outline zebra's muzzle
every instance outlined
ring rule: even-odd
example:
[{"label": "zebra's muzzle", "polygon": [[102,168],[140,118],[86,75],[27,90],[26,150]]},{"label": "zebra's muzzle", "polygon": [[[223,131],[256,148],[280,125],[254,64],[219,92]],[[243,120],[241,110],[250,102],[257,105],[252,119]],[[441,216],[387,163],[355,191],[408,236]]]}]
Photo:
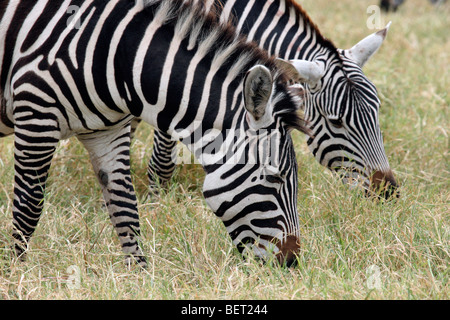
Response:
[{"label": "zebra's muzzle", "polygon": [[277,245],[280,251],[277,254],[277,259],[281,265],[285,265],[288,267],[295,266],[296,262],[296,257],[300,252],[300,241],[297,236],[292,235],[288,236],[287,236],[286,240],[282,243]]},{"label": "zebra's muzzle", "polygon": [[370,192],[371,194],[375,193],[378,197],[382,197],[386,199],[397,198],[399,197],[398,185],[393,174],[391,170],[385,172],[379,171],[375,171],[370,180]]},{"label": "zebra's muzzle", "polygon": [[238,247],[244,258],[252,251],[256,258],[264,264],[270,261],[276,261],[280,266],[293,267],[296,265],[297,261],[296,256],[300,255],[300,241],[298,237],[293,235],[288,235],[282,243],[280,239],[262,235],[261,238],[270,243],[264,245],[258,242],[249,244],[239,244]]}]

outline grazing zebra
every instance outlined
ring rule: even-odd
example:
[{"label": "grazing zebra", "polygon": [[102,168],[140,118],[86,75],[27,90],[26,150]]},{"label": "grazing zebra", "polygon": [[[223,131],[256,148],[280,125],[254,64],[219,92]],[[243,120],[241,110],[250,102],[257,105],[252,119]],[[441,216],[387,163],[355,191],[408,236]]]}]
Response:
[{"label": "grazing zebra", "polygon": [[405,0],[380,0],[380,7],[382,10],[387,12],[391,10],[395,12],[398,8],[404,1]]},{"label": "grazing zebra", "polygon": [[130,122],[133,117],[139,117],[162,132],[178,136],[201,160],[206,172],[203,190],[206,201],[223,223],[240,252],[248,251],[263,259],[270,252],[282,263],[291,264],[299,250],[299,225],[296,202],[297,188],[297,167],[290,131],[295,129],[307,132],[299,109],[302,101],[298,94],[302,87],[289,84],[289,79],[298,77],[297,71],[290,65],[277,66],[276,61],[265,52],[238,35],[234,27],[212,11],[206,12],[201,2],[174,0],[122,0],[100,1],[92,0],[38,1],[10,0],[0,4],[0,42],[1,136],[14,134],[15,179],[13,209],[13,232],[18,256],[23,254],[41,216],[47,176],[53,154],[60,139],[76,136],[88,150],[95,173],[102,188],[111,220],[116,230],[128,263],[135,259],[141,266],[146,266],[146,260],[138,244],[140,230],[136,199],[130,175],[129,151],[130,145]]},{"label": "grazing zebra", "polygon": [[[388,12],[392,10],[393,12],[397,11],[398,7],[404,3],[404,0],[380,0],[380,7],[383,11]],[[437,6],[444,4],[447,0],[429,0],[430,3]]]},{"label": "grazing zebra", "polygon": [[[376,190],[387,198],[394,194],[397,184],[385,154],[378,118],[379,101],[375,86],[366,78],[361,69],[370,57],[378,50],[386,36],[388,28],[370,35],[348,50],[337,49],[329,40],[325,39],[303,9],[294,0],[260,0],[250,1],[228,0],[208,0],[208,7],[222,6],[221,16],[224,21],[232,20],[241,33],[248,35],[248,40],[255,40],[270,53],[292,61],[302,75],[305,87],[309,93],[306,105],[305,116],[313,133],[307,142],[309,148],[319,163],[328,168],[342,173],[343,181],[352,186],[362,186],[370,196]],[[150,190],[155,189],[156,180],[163,184],[169,179],[175,168],[175,143],[167,133],[155,131],[154,149],[148,167]]]}]

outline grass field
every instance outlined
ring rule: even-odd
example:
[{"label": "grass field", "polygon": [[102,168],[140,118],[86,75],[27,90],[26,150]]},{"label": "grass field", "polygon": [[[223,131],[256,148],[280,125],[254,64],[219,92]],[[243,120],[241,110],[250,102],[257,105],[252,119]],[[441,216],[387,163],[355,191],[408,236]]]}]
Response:
[{"label": "grass field", "polygon": [[[201,190],[204,175],[199,165],[180,166],[170,185],[157,202],[145,202],[147,180],[145,168],[150,154],[152,131],[148,126],[140,127],[132,147],[133,177],[139,199],[143,240],[142,245],[150,264],[148,271],[126,270],[119,243],[102,202],[102,197],[85,150],[75,139],[62,142],[54,160],[48,184],[44,214],[31,243],[31,249],[25,263],[17,262],[11,255],[11,220],[13,181],[13,138],[0,139],[0,299],[367,299],[448,299],[450,290],[450,176],[449,172],[450,40],[450,3],[439,9],[431,7],[428,1],[410,0],[395,14],[382,15],[383,25],[392,19],[391,31],[381,49],[365,68],[365,73],[377,86],[382,103],[380,118],[387,154],[394,172],[401,185],[401,197],[397,201],[377,203],[349,190],[312,158],[301,134],[294,134],[299,165],[299,190],[298,201],[302,238],[302,249],[297,268],[283,269],[240,258],[222,224],[205,205]],[[343,0],[339,1],[305,0],[301,2],[325,35],[339,47],[348,48],[373,31],[366,26],[368,1]],[[71,274],[74,267],[79,274],[80,283],[75,283]]]}]

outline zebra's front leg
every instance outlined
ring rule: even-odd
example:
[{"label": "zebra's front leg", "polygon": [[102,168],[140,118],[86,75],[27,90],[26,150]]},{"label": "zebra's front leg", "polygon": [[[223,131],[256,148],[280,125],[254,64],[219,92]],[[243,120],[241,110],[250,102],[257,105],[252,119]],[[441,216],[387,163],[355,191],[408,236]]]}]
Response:
[{"label": "zebra's front leg", "polygon": [[[21,107],[17,107],[15,113],[15,124],[14,128],[15,134],[14,163],[15,171],[14,190],[13,213],[13,236],[15,240],[15,252],[23,261],[25,252],[28,247],[28,243],[38,224],[42,211],[44,203],[45,186],[52,158],[60,137],[59,125],[51,113],[44,114],[24,107],[22,112]],[[38,119],[31,123],[29,118]],[[32,111],[37,113],[31,115]]]},{"label": "zebra's front leg", "polygon": [[149,190],[151,194],[158,194],[158,186],[165,186],[170,178],[171,178],[176,167],[174,150],[176,146],[176,141],[171,140],[171,136],[165,133],[155,130],[154,133],[154,138],[152,154],[148,166],[147,170],[149,181]]},{"label": "zebra's front leg", "polygon": [[137,201],[131,179],[130,168],[130,126],[117,130],[102,132],[98,132],[77,137],[82,142],[89,152],[94,171],[101,186],[111,221],[118,235],[123,250],[126,255],[126,261],[129,265],[133,259],[142,267],[147,267],[147,262],[143,255],[138,242],[140,231],[139,217],[137,207]]}]

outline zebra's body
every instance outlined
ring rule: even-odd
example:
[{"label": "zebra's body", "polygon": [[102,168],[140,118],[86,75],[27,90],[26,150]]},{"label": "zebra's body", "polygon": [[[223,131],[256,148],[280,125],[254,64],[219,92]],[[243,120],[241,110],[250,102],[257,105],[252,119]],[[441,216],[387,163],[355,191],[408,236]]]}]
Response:
[{"label": "zebra's body", "polygon": [[[299,247],[299,228],[296,208],[297,170],[290,132],[294,128],[304,131],[303,122],[297,112],[301,102],[286,85],[288,77],[264,51],[240,38],[230,24],[222,21],[212,12],[206,13],[200,2],[169,0],[111,0],[66,0],[58,3],[48,0],[10,0],[0,4],[0,87],[2,95],[0,133],[15,135],[15,174],[13,220],[17,254],[22,253],[37,225],[42,211],[46,180],[52,157],[59,140],[75,136],[82,142],[89,152],[94,170],[101,185],[111,219],[126,254],[135,258],[142,265],[147,265],[137,241],[140,231],[136,199],[130,175],[129,152],[131,119],[138,116],[162,132],[180,137],[202,160],[206,173],[204,192],[207,202],[225,224],[233,241],[241,251],[247,248],[263,258],[269,248],[281,261],[292,262]],[[259,144],[273,144],[274,162],[260,161]],[[215,139],[230,128],[241,133],[222,142]],[[237,165],[234,157],[227,157],[227,152],[239,157]],[[218,152],[226,143],[225,153]],[[256,161],[246,161],[256,154]],[[210,150],[211,141],[217,144]]]},{"label": "zebra's body", "polygon": [[[365,190],[376,190],[389,184],[391,188],[381,191],[388,198],[397,186],[385,153],[378,118],[379,102],[375,87],[364,75],[361,68],[382,43],[386,35],[386,29],[369,36],[349,50],[337,49],[334,44],[322,36],[319,30],[310,19],[304,10],[294,0],[255,0],[251,1],[229,0],[207,0],[209,7],[221,7],[221,19],[225,21],[232,20],[239,32],[247,35],[247,41],[254,40],[271,54],[276,55],[284,59],[298,62],[299,72],[304,73],[314,69],[315,74],[307,81],[306,86],[310,94],[306,104],[305,115],[313,134],[307,141],[309,148],[319,163],[328,168],[337,171],[343,171],[342,175],[344,182],[354,185],[362,185]],[[155,147],[148,168],[151,189],[157,179],[161,182],[166,182],[175,168],[174,144],[170,135],[156,131],[154,141],[160,145]]]}]

